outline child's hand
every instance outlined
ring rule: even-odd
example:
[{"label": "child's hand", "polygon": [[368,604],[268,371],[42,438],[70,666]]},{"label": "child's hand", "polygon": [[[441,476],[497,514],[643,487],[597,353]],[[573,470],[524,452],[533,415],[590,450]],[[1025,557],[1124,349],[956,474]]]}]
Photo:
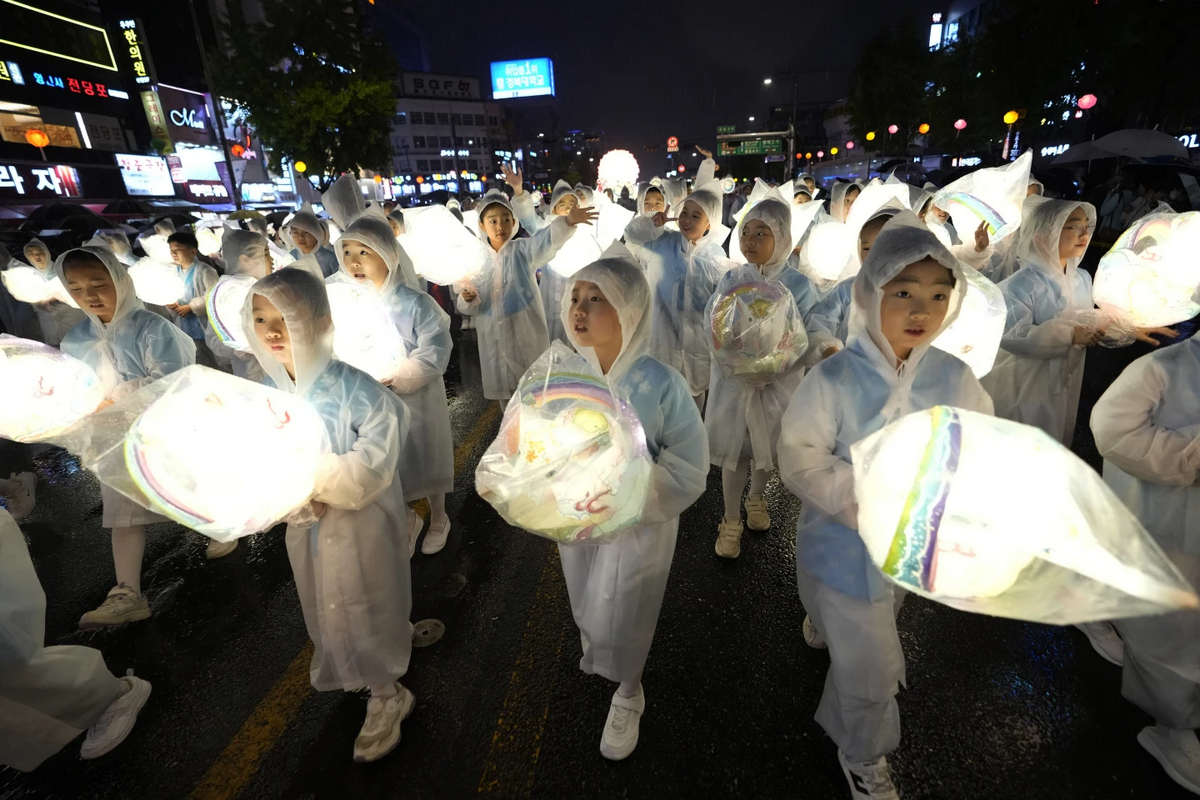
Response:
[{"label": "child's hand", "polygon": [[471,303],[475,302],[478,297],[477,293],[473,288],[465,287],[460,292],[461,296],[466,302]]},{"label": "child's hand", "polygon": [[183,317],[190,315],[192,312],[190,305],[186,304],[177,304],[175,308],[173,309],[178,316]]},{"label": "child's hand", "polygon": [[571,209],[567,216],[568,225],[572,227],[580,223],[592,225],[592,222],[598,219],[599,212],[592,207],[580,207],[576,206]]},{"label": "child's hand", "polygon": [[1167,327],[1156,327],[1152,328],[1137,328],[1136,339],[1157,347],[1161,343],[1152,337],[1155,335],[1161,336],[1166,339],[1176,339],[1179,335],[1178,331],[1173,328]]},{"label": "child's hand", "polygon": [[653,218],[654,227],[661,227],[671,221],[675,221],[676,218],[669,218],[665,212],[657,212]]},{"label": "child's hand", "polygon": [[514,197],[519,196],[523,193],[523,172],[522,168],[518,167],[515,173],[510,169],[509,165],[506,163],[502,165],[502,169],[505,183],[514,189]]},{"label": "child's hand", "polygon": [[[699,145],[695,145],[696,152],[697,151],[707,159],[712,159],[714,154],[710,151],[700,147]],[[717,164],[714,171],[718,171],[721,165]]]},{"label": "child's hand", "polygon": [[114,404],[114,400],[110,398],[106,398],[99,404],[95,410],[97,412],[101,411],[113,405]]},{"label": "child's hand", "polygon": [[1082,347],[1092,347],[1098,344],[1104,336],[1105,330],[1101,328],[1092,328],[1084,326],[1074,326],[1073,339],[1073,344]]},{"label": "child's hand", "polygon": [[315,516],[319,519],[323,517],[327,509],[327,505],[319,501],[313,500],[311,502],[311,508]]},{"label": "child's hand", "polygon": [[983,252],[989,247],[989,238],[987,228],[987,222],[983,221],[974,232],[975,244],[975,252]]}]

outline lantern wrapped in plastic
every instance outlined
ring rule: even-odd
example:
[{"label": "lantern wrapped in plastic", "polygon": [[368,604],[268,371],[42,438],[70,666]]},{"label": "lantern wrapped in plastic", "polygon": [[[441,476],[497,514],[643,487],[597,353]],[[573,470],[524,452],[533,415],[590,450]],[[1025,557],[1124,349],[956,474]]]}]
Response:
[{"label": "lantern wrapped in plastic", "polygon": [[255,277],[243,275],[227,275],[221,277],[208,294],[206,298],[206,308],[212,329],[222,343],[231,348],[243,352],[250,352],[251,348],[247,333],[243,331],[242,320],[242,310],[251,288],[255,282]]},{"label": "lantern wrapped in plastic", "polygon": [[841,277],[853,252],[854,234],[846,224],[833,220],[817,223],[812,227],[807,240],[804,244],[801,259],[807,273],[823,281],[836,281]]},{"label": "lantern wrapped in plastic", "polygon": [[587,235],[574,235],[561,247],[549,264],[549,268],[562,277],[569,278],[585,266],[594,262],[600,258],[603,252],[595,238]]},{"label": "lantern wrapped in plastic", "polygon": [[334,353],[338,359],[366,372],[381,381],[395,376],[405,360],[405,346],[379,295],[374,289],[349,280],[332,280],[326,285],[334,326]]},{"label": "lantern wrapped in plastic", "polygon": [[1039,429],[978,413],[940,406],[909,415],[855,444],[851,451],[858,508],[858,529],[873,562],[897,585],[943,604],[966,611],[1060,625],[1152,614],[1200,606],[1199,598],[1143,527],[1093,469]]},{"label": "lantern wrapped in plastic", "polygon": [[1111,310],[1097,308],[1081,309],[1068,310],[1060,314],[1060,319],[1073,323],[1071,324],[1104,331],[1099,344],[1110,349],[1118,349],[1132,345],[1137,339],[1137,328],[1132,319],[1122,313]]},{"label": "lantern wrapped in plastic", "polygon": [[790,291],[780,281],[764,278],[753,265],[743,264],[722,275],[712,301],[709,322],[713,352],[716,362],[726,376],[751,381],[767,380],[794,369],[800,362],[808,345],[804,322]]},{"label": "lantern wrapped in plastic", "polygon": [[64,430],[95,410],[104,399],[107,391],[92,368],[85,363],[43,343],[0,334],[0,384],[3,388],[3,401],[0,405],[0,437],[21,442],[42,441]]},{"label": "lantern wrapped in plastic", "polygon": [[147,235],[141,236],[138,240],[147,257],[155,261],[166,263],[172,263],[172,259],[168,237],[158,233],[155,233]]},{"label": "lantern wrapped in plastic", "polygon": [[204,256],[211,257],[219,255],[221,251],[223,233],[225,229],[224,225],[216,225],[214,226],[197,226],[195,233],[199,250]]},{"label": "lantern wrapped in plastic", "polygon": [[41,303],[61,299],[60,292],[56,290],[55,281],[60,289],[62,284],[53,273],[45,273],[33,267],[24,265],[14,266],[0,272],[0,278],[11,295],[17,300],[27,303]]},{"label": "lantern wrapped in plastic", "polygon": [[653,465],[641,423],[630,402],[614,394],[605,379],[584,358],[557,341],[527,370],[508,406],[497,437],[480,460],[476,472],[476,489],[510,524],[563,544],[593,544],[613,539],[640,522],[645,507]]},{"label": "lantern wrapped in plastic", "polygon": [[[600,207],[598,220],[594,223],[595,227],[595,238],[601,252],[605,250],[615,241],[619,240],[623,235],[625,229],[634,216],[634,212],[615,203],[605,202]],[[602,192],[596,196],[605,197]]]},{"label": "lantern wrapped in plastic", "polygon": [[982,378],[990,372],[997,357],[1007,318],[1007,307],[1002,291],[991,281],[980,272],[965,264],[960,264],[967,279],[967,286],[962,307],[958,318],[932,342],[932,346],[952,355],[965,362],[977,378]]},{"label": "lantern wrapped in plastic", "polygon": [[93,414],[86,425],[77,426],[52,440],[81,457],[82,464],[106,484],[142,506],[219,541],[228,541],[267,529],[311,499],[322,458],[331,451],[325,427],[315,408],[305,398],[197,365],[176,372],[146,386],[108,408]]},{"label": "lantern wrapped in plastic", "polygon": [[479,212],[477,208],[461,212],[463,215],[463,220],[462,225],[474,236],[478,239],[479,223]]},{"label": "lantern wrapped in plastic", "polygon": [[433,284],[450,285],[479,272],[490,256],[480,241],[457,220],[445,206],[433,205],[405,210],[405,232],[397,238],[404,250],[412,261],[415,271]]},{"label": "lantern wrapped in plastic", "polygon": [[161,262],[147,257],[138,260],[133,266],[128,269],[128,273],[133,282],[137,297],[144,302],[163,306],[179,302],[186,288],[178,267],[170,262]]},{"label": "lantern wrapped in plastic", "polygon": [[1154,213],[1141,218],[1120,236],[1109,252],[1100,260],[1093,289],[1093,299],[1100,308],[1128,319],[1137,327],[1157,327],[1175,324],[1195,317],[1200,310],[1200,213],[1194,211],[1183,213]]},{"label": "lantern wrapped in plastic", "polygon": [[953,216],[956,229],[966,238],[982,222],[986,222],[989,235],[993,243],[1001,241],[1017,230],[1021,221],[1022,205],[1027,194],[1033,151],[1028,151],[1015,161],[1003,166],[976,170],[954,181],[936,193],[932,204]]}]

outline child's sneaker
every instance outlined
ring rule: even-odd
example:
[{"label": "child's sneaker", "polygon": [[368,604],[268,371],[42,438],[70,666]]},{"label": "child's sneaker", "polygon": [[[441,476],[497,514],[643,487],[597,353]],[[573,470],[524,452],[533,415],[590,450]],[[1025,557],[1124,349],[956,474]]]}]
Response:
[{"label": "child's sneaker", "polygon": [[1095,651],[1103,658],[1113,664],[1119,666],[1123,665],[1124,656],[1123,649],[1123,643],[1112,624],[1108,622],[1094,622],[1075,625],[1076,627],[1086,635]]},{"label": "child's sneaker", "polygon": [[372,697],[368,700],[365,721],[355,741],[353,758],[355,762],[372,762],[384,757],[398,745],[401,737],[401,722],[410,715],[415,705],[415,695],[402,685],[398,684],[399,692],[390,698]]},{"label": "child's sneaker", "polygon": [[816,649],[827,649],[828,645],[823,636],[812,622],[810,616],[806,615],[802,626],[803,636],[806,643],[809,647]]},{"label": "child's sneaker", "polygon": [[421,546],[421,552],[426,555],[432,555],[438,553],[445,547],[451,526],[449,519],[447,518],[442,526],[438,527],[431,522],[429,530],[426,534]]},{"label": "child's sneaker", "polygon": [[138,714],[151,694],[151,683],[133,676],[131,669],[128,675],[121,679],[128,687],[127,691],[108,706],[98,719],[88,728],[86,737],[80,752],[80,757],[85,760],[95,759],[106,754],[123,742],[133,728]]},{"label": "child's sneaker", "polygon": [[762,495],[748,495],[744,504],[747,516],[746,526],[755,531],[765,531],[771,528],[771,519],[768,512],[767,504]]},{"label": "child's sneaker", "polygon": [[631,699],[621,696],[618,690],[614,694],[602,736],[600,747],[601,754],[606,758],[612,760],[621,760],[629,756],[636,747],[639,736],[640,718],[645,710],[645,696],[640,683],[637,692]]},{"label": "child's sneaker", "polygon": [[717,555],[725,558],[734,559],[738,558],[740,554],[740,541],[743,531],[743,524],[739,521],[722,520],[718,528],[718,537],[715,544],[715,551]]},{"label": "child's sneaker", "polygon": [[1176,737],[1163,736],[1155,727],[1146,727],[1138,734],[1137,739],[1144,749],[1158,761],[1169,776],[1177,783],[1194,794],[1200,794],[1200,742],[1193,731],[1178,731]]},{"label": "child's sneaker", "polygon": [[109,592],[104,602],[98,608],[83,615],[79,623],[80,628],[88,629],[119,625],[146,619],[151,615],[147,597],[124,584],[119,584]]},{"label": "child's sneaker", "polygon": [[211,538],[208,542],[206,552],[206,558],[210,560],[221,558],[233,552],[238,547],[238,540],[236,539],[226,542],[220,542]]},{"label": "child's sneaker", "polygon": [[20,484],[21,490],[12,496],[5,498],[9,512],[17,522],[32,514],[35,504],[36,475],[30,471],[17,474],[10,474],[10,480]]},{"label": "child's sneaker", "polygon": [[838,753],[839,763],[850,787],[852,800],[899,800],[899,796],[889,774],[886,756],[867,762],[852,762],[847,760],[839,748]]},{"label": "child's sneaker", "polygon": [[417,542],[420,536],[424,521],[422,517],[414,511],[410,509],[408,513],[410,520],[410,525],[408,543],[409,555],[410,559],[414,556],[417,548]]}]

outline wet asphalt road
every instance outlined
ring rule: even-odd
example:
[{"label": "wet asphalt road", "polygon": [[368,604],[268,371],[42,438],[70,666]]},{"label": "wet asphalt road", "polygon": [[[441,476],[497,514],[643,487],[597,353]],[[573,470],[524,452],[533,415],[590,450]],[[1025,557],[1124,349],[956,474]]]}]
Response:
[{"label": "wet asphalt road", "polygon": [[[77,741],[30,775],[0,770],[0,798],[407,798],[842,798],[848,795],[831,743],[812,719],[828,663],[827,653],[806,648],[800,631],[803,614],[794,584],[794,524],[799,504],[775,478],[768,487],[774,530],[746,535],[740,560],[731,563],[713,555],[715,529],[721,513],[719,473],[713,470],[706,495],[684,515],[668,591],[644,679],[648,703],[638,749],[625,763],[606,762],[597,750],[613,684],[578,671],[579,646],[554,545],[505,525],[472,491],[474,465],[498,427],[499,411],[480,397],[470,334],[458,346],[449,377],[458,473],[455,495],[447,503],[455,526],[444,552],[413,558],[414,622],[437,619],[446,629],[441,639],[415,650],[406,683],[418,697],[398,750],[373,766],[351,763],[352,742],[365,713],[365,694],[315,693],[307,683],[308,644],[280,530],[254,536],[222,561],[206,562],[202,537],[173,524],[153,526],[148,537],[143,583],[155,613],[150,620],[110,631],[79,632],[76,619],[101,601],[113,582],[108,536],[101,527],[98,483],[61,450],[0,443],[0,471],[34,468],[39,474],[38,509],[23,527],[48,598],[47,643],[97,646],[117,675],[130,668],[153,683],[153,694],[129,740],[103,760],[80,762]],[[903,798],[1186,798],[1134,740],[1149,719],[1120,696],[1120,670],[1101,659],[1077,630],[968,615],[910,596],[898,618],[909,682],[900,696],[904,740],[890,761]]]}]

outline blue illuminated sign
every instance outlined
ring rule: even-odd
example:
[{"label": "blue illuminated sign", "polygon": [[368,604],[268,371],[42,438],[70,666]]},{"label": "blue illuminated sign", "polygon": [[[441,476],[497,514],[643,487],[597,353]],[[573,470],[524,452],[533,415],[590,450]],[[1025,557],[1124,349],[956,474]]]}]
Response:
[{"label": "blue illuminated sign", "polygon": [[491,86],[494,100],[540,96],[555,95],[552,61],[548,58],[540,58],[517,61],[491,62]]}]

